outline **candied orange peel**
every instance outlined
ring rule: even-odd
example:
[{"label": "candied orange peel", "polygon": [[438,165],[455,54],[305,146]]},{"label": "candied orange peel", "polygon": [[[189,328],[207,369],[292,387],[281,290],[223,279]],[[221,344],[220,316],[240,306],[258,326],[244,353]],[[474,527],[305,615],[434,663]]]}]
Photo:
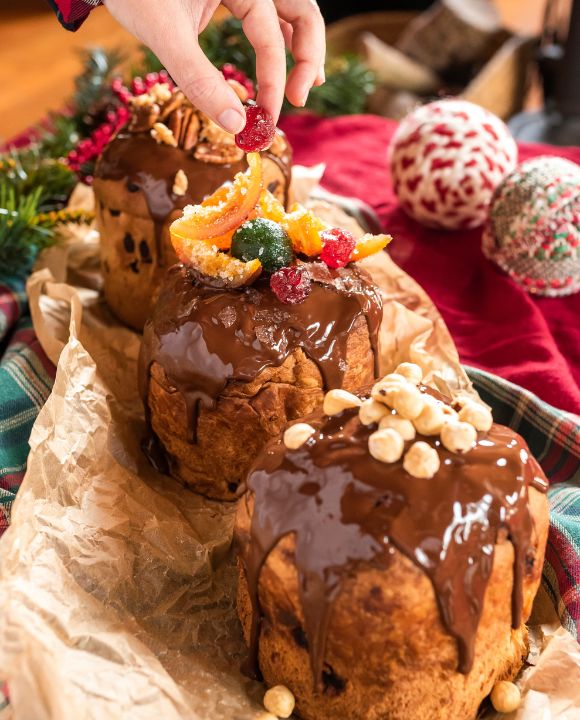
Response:
[{"label": "candied orange peel", "polygon": [[392,240],[392,236],[385,234],[379,234],[375,235],[368,233],[359,238],[350,258],[350,262],[357,262],[369,256],[377,253],[384,249]]},{"label": "candied orange peel", "polygon": [[262,164],[260,155],[256,153],[248,153],[247,158],[249,167],[247,171],[236,175],[231,185],[220,188],[202,204],[193,206],[187,206],[184,210],[183,216],[174,221],[171,226],[171,236],[194,240],[205,240],[220,236],[239,227],[245,220],[250,212],[256,206],[262,187]]}]

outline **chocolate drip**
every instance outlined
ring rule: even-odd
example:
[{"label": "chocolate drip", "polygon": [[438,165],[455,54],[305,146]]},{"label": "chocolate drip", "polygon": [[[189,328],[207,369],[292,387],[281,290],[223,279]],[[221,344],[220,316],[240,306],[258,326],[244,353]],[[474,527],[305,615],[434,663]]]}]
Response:
[{"label": "chocolate drip", "polygon": [[368,437],[377,427],[365,427],[358,421],[356,408],[329,419],[318,412],[308,420],[318,432],[302,447],[292,452],[278,440],[266,448],[248,475],[247,488],[255,496],[250,536],[239,536],[239,546],[253,608],[250,652],[253,671],[258,672],[258,650],[261,616],[258,597],[259,574],[271,550],[288,534],[294,533],[300,595],[313,674],[319,689],[323,671],[330,612],[345,577],[364,567],[388,568],[394,547],[426,573],[433,585],[443,625],[458,643],[458,672],[467,673],[473,665],[475,639],[500,528],[507,532],[515,550],[512,613],[513,628],[522,624],[523,582],[527,555],[532,548],[532,523],[528,506],[528,486],[545,487],[543,473],[530,454],[524,441],[507,427],[494,425],[489,433],[480,433],[476,448],[462,456],[445,451],[438,438],[418,437],[438,449],[442,466],[431,480],[414,478],[403,470],[402,461],[385,465],[368,454]]},{"label": "chocolate drip", "polygon": [[307,266],[312,279],[312,292],[304,302],[294,305],[284,305],[270,291],[268,278],[262,276],[253,286],[236,289],[210,288],[183,266],[177,265],[169,270],[162,292],[152,317],[145,327],[140,359],[140,389],[146,406],[151,364],[156,362],[163,368],[171,384],[179,390],[186,402],[190,440],[194,442],[198,402],[211,408],[229,381],[251,382],[264,368],[280,366],[295,349],[300,348],[318,365],[326,388],[340,387],[347,368],[346,357],[347,339],[360,315],[367,319],[370,338],[376,360],[378,356],[377,347],[382,308],[379,294],[366,272],[356,267],[331,270],[319,262]]}]

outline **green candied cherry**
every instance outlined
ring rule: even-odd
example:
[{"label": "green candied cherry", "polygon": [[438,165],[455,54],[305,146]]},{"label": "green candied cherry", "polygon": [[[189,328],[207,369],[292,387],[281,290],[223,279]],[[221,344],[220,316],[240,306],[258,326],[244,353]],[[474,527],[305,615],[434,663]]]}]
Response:
[{"label": "green candied cherry", "polygon": [[231,249],[231,255],[236,258],[245,262],[257,259],[261,262],[264,272],[273,273],[283,267],[292,265],[294,258],[291,241],[288,235],[281,225],[271,220],[263,218],[256,218],[246,222],[237,229],[232,238]]}]

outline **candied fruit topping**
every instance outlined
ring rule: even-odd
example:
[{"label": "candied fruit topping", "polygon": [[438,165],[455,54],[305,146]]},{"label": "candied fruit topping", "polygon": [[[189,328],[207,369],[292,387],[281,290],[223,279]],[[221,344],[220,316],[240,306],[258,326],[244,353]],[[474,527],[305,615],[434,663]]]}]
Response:
[{"label": "candied fruit topping", "polygon": [[264,270],[272,273],[293,262],[294,256],[290,239],[281,225],[269,219],[259,217],[244,223],[233,235],[231,247],[231,252],[233,256],[245,262],[255,259],[259,260]]},{"label": "candied fruit topping", "polygon": [[308,296],[311,290],[311,281],[309,275],[302,266],[292,266],[290,267],[283,267],[271,275],[270,280],[270,286],[272,291],[280,301],[285,304],[295,304],[303,302]]},{"label": "candied fruit topping", "polygon": [[262,173],[261,159],[259,153],[248,153],[247,158],[249,167],[248,171],[236,175],[231,185],[220,188],[200,205],[188,206],[184,209],[183,216],[174,221],[171,226],[171,237],[175,248],[183,239],[198,240],[204,240],[220,236],[238,227],[255,207],[261,191]]},{"label": "candied fruit topping", "polygon": [[356,241],[356,245],[351,255],[350,260],[352,262],[359,261],[369,256],[377,253],[384,249],[391,241],[392,237],[387,234],[379,234],[375,235],[367,233]]},{"label": "candied fruit topping", "polygon": [[246,105],[246,124],[242,131],[235,136],[236,145],[245,152],[259,152],[265,150],[270,147],[275,135],[275,125],[271,116],[265,109],[260,106],[253,104]]},{"label": "candied fruit topping", "polygon": [[298,204],[294,204],[291,209],[290,213],[286,214],[282,222],[290,237],[295,252],[301,254],[311,257],[318,256],[322,249],[321,234],[328,226],[324,221],[316,216],[313,212]]},{"label": "candied fruit topping", "polygon": [[322,250],[320,254],[320,258],[328,267],[335,268],[344,267],[350,260],[352,254],[356,246],[356,241],[352,234],[346,230],[341,228],[333,228],[323,231],[320,235],[322,243]]}]

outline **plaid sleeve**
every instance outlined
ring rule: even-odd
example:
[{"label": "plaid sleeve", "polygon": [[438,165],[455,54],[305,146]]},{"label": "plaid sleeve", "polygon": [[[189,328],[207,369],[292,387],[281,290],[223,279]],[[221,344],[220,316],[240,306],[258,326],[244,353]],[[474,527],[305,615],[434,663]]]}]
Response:
[{"label": "plaid sleeve", "polygon": [[78,29],[95,6],[102,4],[102,0],[47,0],[50,5],[53,9],[62,25],[68,30],[74,31]]}]

